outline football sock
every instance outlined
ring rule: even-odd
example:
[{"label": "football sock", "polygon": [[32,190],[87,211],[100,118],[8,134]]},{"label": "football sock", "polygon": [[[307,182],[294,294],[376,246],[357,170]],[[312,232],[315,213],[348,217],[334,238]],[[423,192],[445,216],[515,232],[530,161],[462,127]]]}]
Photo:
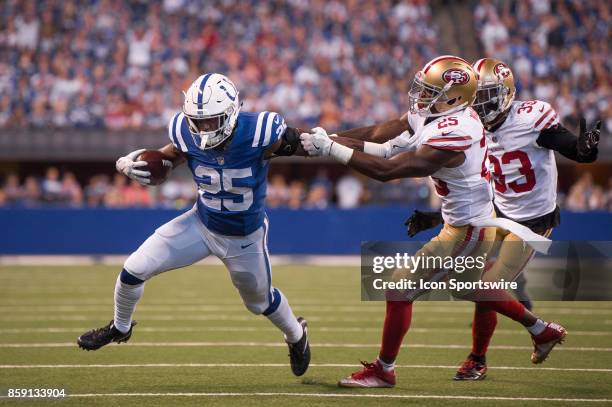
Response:
[{"label": "football sock", "polygon": [[408,301],[386,301],[386,314],[383,329],[381,348],[378,359],[388,364],[392,364],[396,359],[405,335],[410,328],[412,312],[412,302]]},{"label": "football sock", "polygon": [[380,359],[380,357],[376,359],[380,365],[385,372],[393,371],[395,367],[395,362],[387,363]]},{"label": "football sock", "polygon": [[296,343],[302,338],[303,332],[303,328],[297,320],[290,306],[286,297],[276,288],[274,289],[273,302],[264,314],[270,321],[284,333],[285,339],[289,343]]},{"label": "football sock", "polygon": [[472,326],[472,355],[482,357],[486,354],[489,344],[494,332],[497,322],[497,313],[484,303],[476,303],[475,306],[474,318]]},{"label": "football sock", "polygon": [[512,300],[510,301],[488,301],[487,304],[491,308],[497,312],[510,318],[520,323],[525,313],[525,306],[516,300]]},{"label": "football sock", "polygon": [[480,290],[477,294],[477,299],[475,302],[480,303],[484,302],[486,306],[493,310],[518,322],[523,323],[522,321],[525,315],[525,306],[512,297],[509,293],[504,290],[498,289],[500,290]]},{"label": "football sock", "polygon": [[123,333],[128,332],[131,326],[132,318],[136,305],[142,296],[144,291],[144,281],[137,284],[129,284],[122,281],[127,279],[123,277],[124,271],[117,279],[114,296],[115,305],[114,312],[114,319],[113,326]]},{"label": "football sock", "polygon": [[477,355],[473,353],[470,353],[469,358],[479,363],[487,364],[486,363],[486,356],[484,355]]},{"label": "football sock", "polygon": [[537,320],[532,326],[526,327],[529,332],[533,335],[538,335],[542,333],[545,330],[546,326],[546,322],[538,318]]}]

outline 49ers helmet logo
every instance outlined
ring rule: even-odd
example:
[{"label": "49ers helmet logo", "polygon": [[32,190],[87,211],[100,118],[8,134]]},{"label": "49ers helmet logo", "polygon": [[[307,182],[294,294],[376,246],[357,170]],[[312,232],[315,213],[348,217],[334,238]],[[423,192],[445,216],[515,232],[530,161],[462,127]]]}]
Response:
[{"label": "49ers helmet logo", "polygon": [[506,77],[510,76],[511,72],[508,66],[502,63],[496,64],[493,70],[496,76],[501,79],[508,78]]},{"label": "49ers helmet logo", "polygon": [[454,84],[462,85],[468,82],[470,78],[468,73],[461,69],[456,68],[452,68],[445,71],[442,75],[442,79],[447,83],[452,80]]}]

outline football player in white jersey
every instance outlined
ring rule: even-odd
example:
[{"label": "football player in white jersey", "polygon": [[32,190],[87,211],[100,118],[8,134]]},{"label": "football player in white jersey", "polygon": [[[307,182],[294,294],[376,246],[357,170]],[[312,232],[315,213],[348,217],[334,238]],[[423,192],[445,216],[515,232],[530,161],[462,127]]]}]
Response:
[{"label": "football player in white jersey", "polygon": [[[528,227],[535,233],[548,237],[560,221],[559,209],[556,203],[557,171],[554,150],[570,159],[582,163],[596,161],[600,134],[600,122],[591,131],[585,131],[585,120],[581,120],[579,136],[575,136],[560,124],[556,112],[548,103],[536,100],[528,101],[514,101],[516,90],[511,69],[504,62],[491,58],[477,60],[473,67],[479,76],[477,96],[473,106],[484,124],[494,191],[494,203],[497,216],[511,219]],[[472,326],[473,350],[455,375],[454,380],[479,380],[485,377],[487,369],[485,355],[497,322],[496,312],[484,303],[477,303]],[[520,244],[522,240],[512,233],[498,229],[496,240],[499,252],[496,260],[487,272],[494,279],[514,280],[522,276],[523,271],[534,255],[533,249]],[[438,223],[431,214],[415,213],[408,222],[409,234],[413,235]]]},{"label": "football player in white jersey", "polygon": [[[380,125],[346,131],[330,138],[322,128],[313,129],[314,133],[301,135],[303,148],[312,156],[328,156],[368,176],[383,181],[399,178],[430,176],[442,201],[442,215],[445,221],[443,230],[422,248],[419,254],[444,257],[470,254],[474,257],[485,253],[492,247],[497,228],[488,226],[494,218],[492,195],[486,163],[486,145],[483,126],[476,113],[470,106],[474,100],[477,86],[477,76],[468,62],[456,56],[442,56],[432,60],[416,74],[410,93],[410,110],[407,115]],[[401,345],[411,323],[412,301],[388,292],[381,348],[377,360],[372,363],[364,363],[363,369],[339,381],[341,387],[393,387],[395,383],[394,365]],[[524,325],[530,332],[536,344],[533,354],[544,358],[552,348],[551,342],[557,343],[566,333],[562,328],[558,330],[535,316],[503,290],[497,290],[487,302],[488,306]],[[476,267],[469,272],[480,276],[483,270]]]}]

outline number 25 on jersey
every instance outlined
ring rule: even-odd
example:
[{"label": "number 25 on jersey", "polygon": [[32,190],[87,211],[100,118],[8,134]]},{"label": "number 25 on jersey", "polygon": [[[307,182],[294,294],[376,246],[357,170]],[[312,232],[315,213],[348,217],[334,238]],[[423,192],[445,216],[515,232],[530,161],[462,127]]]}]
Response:
[{"label": "number 25 on jersey", "polygon": [[[252,168],[234,169],[226,169],[218,170],[210,167],[198,166],[195,171],[195,175],[202,178],[206,177],[210,179],[209,183],[199,183],[199,187],[202,192],[202,199],[204,204],[209,208],[221,211],[222,207],[230,211],[235,212],[244,211],[249,209],[253,202],[253,192],[251,187],[238,187],[233,185],[235,179],[239,179],[252,177]],[[235,198],[225,198],[223,199],[203,194],[215,195],[222,191],[238,195],[243,198],[236,203]]]}]

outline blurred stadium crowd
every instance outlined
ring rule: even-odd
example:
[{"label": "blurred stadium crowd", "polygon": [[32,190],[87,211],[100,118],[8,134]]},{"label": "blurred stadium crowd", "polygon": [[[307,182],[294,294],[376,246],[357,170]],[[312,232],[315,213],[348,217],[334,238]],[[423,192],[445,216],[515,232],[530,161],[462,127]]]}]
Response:
[{"label": "blurred stadium crowd", "polygon": [[[290,125],[309,127],[319,124],[330,129],[354,127],[396,117],[406,110],[408,88],[414,71],[439,52],[431,8],[426,0],[382,1],[274,0],[270,1],[202,0],[65,0],[17,1],[0,1],[0,128],[99,128],[113,130],[162,131],[182,102],[182,90],[204,70],[222,72],[237,82],[246,110],[276,110],[282,112]],[[568,127],[575,127],[581,114],[591,121],[602,117],[608,132],[612,129],[609,44],[610,5],[607,1],[545,0],[497,1],[474,1],[474,20],[485,54],[509,61],[516,75],[520,99],[536,98],[551,101]],[[118,176],[96,175],[81,186],[74,174],[49,168],[42,177],[8,175],[0,188],[0,205],[38,205],[42,203],[115,207],[136,206],[159,206],[182,207],[191,203],[195,195],[191,182],[173,179],[159,188],[144,189]],[[324,208],[331,205],[350,208],[362,204],[438,205],[424,180],[404,180],[386,185],[348,175],[332,181],[322,173],[307,184],[275,174],[270,178],[269,206]],[[570,210],[607,209],[612,205],[612,180],[605,188],[595,185],[587,174],[560,198]]]},{"label": "blurred stadium crowd", "polygon": [[[182,100],[181,91],[204,70],[225,73],[239,85],[247,110],[280,110],[292,125],[309,126],[320,124],[333,129],[385,120],[405,110],[407,90],[413,72],[438,53],[431,9],[425,0],[391,1],[334,1],[318,0],[228,1],[165,0],[161,1],[73,0],[16,1],[6,0],[0,8],[0,126],[136,128],[163,128]],[[546,0],[502,1],[480,0],[474,9],[474,21],[486,54],[509,61],[518,79],[520,99],[537,98],[553,102],[561,117],[573,121],[582,113],[590,120],[604,116],[608,130],[612,129],[609,44],[610,3],[605,1]]]},{"label": "blurred stadium crowd", "polygon": [[[37,207],[41,206],[126,208],[131,207],[153,207],[184,208],[193,205],[197,194],[195,185],[190,179],[174,177],[158,187],[144,187],[117,173],[112,178],[105,174],[93,175],[85,185],[81,185],[73,172],[61,172],[55,167],[49,167],[43,177],[29,176],[22,180],[14,173],[8,175],[0,188],[0,207]],[[349,209],[365,205],[391,205],[424,208],[439,208],[439,201],[427,179],[404,179],[383,183],[348,173],[334,180],[322,169],[314,176],[306,179],[288,179],[280,173],[274,173],[270,176],[266,206],[273,208],[306,209],[325,209],[331,207]],[[567,194],[560,192],[558,198],[560,205],[564,208],[576,211],[601,210],[612,210],[612,176],[609,180],[607,189],[595,184],[590,173],[585,172],[570,189]]]},{"label": "blurred stadium crowd", "polygon": [[406,105],[409,79],[415,70],[436,54],[435,38],[430,9],[423,0],[398,3],[388,0],[379,2],[308,0],[244,1],[200,1],[188,0],[134,1],[105,0],[95,1],[27,1],[6,0],[0,7],[0,102],[0,126],[56,126],[103,127],[111,129],[136,128],[163,128],[182,103],[182,92],[203,70],[221,72],[237,83],[247,110],[279,110],[292,125],[312,126],[320,123],[331,128],[359,125],[393,117]]},{"label": "blurred stadium crowd", "polygon": [[[191,179],[174,177],[158,187],[143,187],[119,174],[115,174],[111,179],[108,175],[100,174],[92,176],[84,186],[79,183],[74,173],[68,171],[62,172],[56,167],[48,167],[43,177],[27,176],[22,181],[16,173],[9,174],[0,188],[0,207],[37,207],[41,206],[122,208],[129,207],[158,207],[181,208],[193,205],[197,194],[195,185]],[[440,204],[426,179],[400,180],[384,183],[346,174],[335,180],[330,179],[325,169],[321,169],[314,177],[309,178],[308,182],[304,179],[288,180],[284,175],[277,173],[271,175],[268,188],[267,203],[268,207],[280,207],[294,209],[324,209],[335,206],[347,209],[366,204],[375,205],[410,205],[420,207],[435,207]]]},{"label": "blurred stadium crowd", "polygon": [[584,116],[590,122],[601,118],[608,132],[612,131],[612,91],[611,86],[612,60],[610,56],[610,36],[611,2],[605,1],[557,0],[503,1],[479,0],[474,10],[474,22],[486,55],[495,56],[509,63],[517,80],[518,98],[523,100],[536,99],[547,101],[554,105],[562,122],[570,127],[576,127],[580,117]]}]

